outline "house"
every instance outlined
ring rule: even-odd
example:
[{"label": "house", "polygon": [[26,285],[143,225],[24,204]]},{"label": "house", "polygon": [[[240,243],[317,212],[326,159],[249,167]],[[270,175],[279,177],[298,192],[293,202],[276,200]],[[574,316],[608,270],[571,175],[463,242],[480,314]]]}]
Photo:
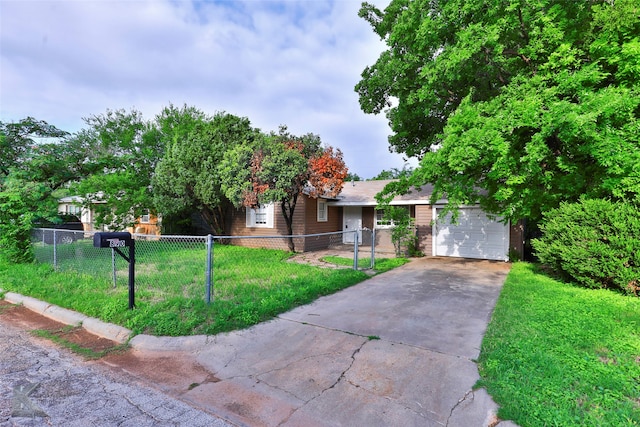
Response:
[{"label": "house", "polygon": [[[523,227],[521,223],[511,224],[489,216],[477,206],[462,206],[457,223],[451,223],[450,216],[437,219],[447,200],[441,200],[432,206],[430,202],[432,187],[426,185],[410,194],[395,197],[390,205],[406,207],[415,222],[418,247],[426,256],[445,256],[497,260],[508,260],[510,252],[523,253]],[[358,230],[358,240],[361,245],[369,247],[372,243],[368,233],[362,233],[363,229],[376,230],[376,252],[394,252],[390,234],[391,225],[383,217],[383,212],[376,210],[375,196],[390,182],[390,180],[346,182],[339,196],[334,199],[300,197],[294,214],[293,231],[295,235],[312,234],[345,230]],[[235,236],[270,236],[287,234],[285,222],[278,206],[272,204],[258,209],[240,208],[232,211],[229,234]],[[318,249],[339,243],[354,244],[354,233],[344,233],[340,242],[326,236],[294,240],[298,252]],[[265,246],[264,240],[246,240],[235,242],[247,246]],[[270,243],[269,247],[286,249],[286,239],[279,239]]]},{"label": "house", "polygon": [[[231,236],[243,236],[252,237],[282,235],[288,234],[285,220],[279,204],[271,204],[254,209],[242,207],[232,209],[228,223],[230,224],[227,234]],[[329,206],[329,199],[323,198],[313,198],[303,194],[298,199],[293,218],[292,227],[294,235],[322,234],[341,230],[342,223],[341,208]],[[296,251],[303,252],[321,249],[337,243],[336,236],[322,235],[306,238],[293,238]],[[232,243],[244,246],[253,247],[266,247],[276,249],[288,249],[286,238],[269,240],[248,238],[246,239],[237,239]]]},{"label": "house", "polygon": [[[405,206],[415,222],[418,248],[427,256],[444,256],[508,261],[510,251],[523,254],[524,236],[522,223],[513,224],[501,222],[498,218],[489,217],[479,206],[461,206],[457,223],[452,223],[450,214],[443,218],[439,218],[439,214],[444,208],[447,200],[440,200],[432,206],[430,202],[433,189],[432,185],[425,185],[419,191],[414,189],[411,193],[395,197],[390,204],[394,206]],[[389,247],[391,243],[390,234],[386,232],[392,225],[385,221],[382,212],[375,209],[376,205],[375,195],[383,190],[390,180],[358,181],[346,183],[337,199],[328,204],[333,207],[342,208],[343,229],[356,228],[374,228],[379,231],[376,246]]]},{"label": "house", "polygon": [[[107,231],[105,227],[97,227],[95,221],[95,211],[93,208],[89,209],[83,206],[84,202],[84,198],[77,196],[71,196],[58,199],[58,213],[73,215],[77,216],[83,224],[84,231]],[[159,222],[159,218],[147,212],[134,220],[134,226],[126,228],[128,232],[139,234],[160,235]],[[107,203],[103,201],[94,200],[91,205]]]},{"label": "house", "polygon": [[94,231],[94,219],[95,213],[93,209],[87,209],[83,207],[84,199],[78,196],[67,196],[69,197],[64,197],[58,200],[58,214],[74,215],[79,218],[83,225],[84,231]]}]

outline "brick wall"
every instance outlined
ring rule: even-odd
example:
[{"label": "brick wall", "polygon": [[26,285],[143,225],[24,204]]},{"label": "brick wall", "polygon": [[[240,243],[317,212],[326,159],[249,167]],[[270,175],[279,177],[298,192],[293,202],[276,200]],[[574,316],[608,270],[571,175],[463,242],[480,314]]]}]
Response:
[{"label": "brick wall", "polygon": [[[317,222],[317,207],[318,199],[305,197],[304,200],[305,226],[301,234],[314,234],[340,231],[342,226],[342,221],[341,210],[337,207],[329,206],[327,213],[327,221],[321,222]],[[337,239],[341,239],[341,237],[329,236],[319,236],[315,237],[306,238],[303,246],[296,250],[312,251],[326,248]]]},{"label": "brick wall", "polygon": [[[311,234],[340,231],[342,222],[341,208],[333,207],[328,208],[328,220],[324,222],[317,222],[317,199],[304,196],[298,200],[293,216],[292,227],[294,235]],[[286,224],[280,205],[276,204],[274,208],[274,228],[252,227],[246,227],[246,208],[233,208],[230,220],[229,234],[233,236],[261,236],[288,235]],[[233,244],[250,247],[266,247],[270,248],[288,250],[287,239],[234,239]],[[297,252],[321,249],[329,246],[330,236],[321,236],[307,239],[299,238],[293,240]]]}]

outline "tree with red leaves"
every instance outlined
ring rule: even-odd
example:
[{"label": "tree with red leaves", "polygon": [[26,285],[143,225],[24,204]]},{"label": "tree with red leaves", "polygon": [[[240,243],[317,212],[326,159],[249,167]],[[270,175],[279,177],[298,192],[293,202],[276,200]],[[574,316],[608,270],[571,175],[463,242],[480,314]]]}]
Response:
[{"label": "tree with red leaves", "polygon": [[[236,207],[243,206],[251,208],[274,202],[280,205],[289,236],[293,235],[293,216],[300,194],[306,194],[315,198],[320,196],[334,197],[339,194],[348,171],[342,157],[342,152],[332,147],[322,147],[319,135],[309,134],[299,137],[290,134],[283,125],[278,133],[269,135],[255,141],[253,145],[238,146],[226,153],[221,166],[225,171],[224,176],[223,191]],[[295,251],[293,237],[288,237],[288,250]]]}]

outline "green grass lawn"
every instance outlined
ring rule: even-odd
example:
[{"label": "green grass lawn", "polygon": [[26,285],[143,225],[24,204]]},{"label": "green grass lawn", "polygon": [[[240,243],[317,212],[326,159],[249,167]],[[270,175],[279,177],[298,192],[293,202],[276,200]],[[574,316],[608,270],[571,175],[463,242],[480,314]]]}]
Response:
[{"label": "green grass lawn", "polygon": [[589,290],[562,283],[544,275],[534,265],[516,262],[508,276],[483,342],[479,365],[482,378],[478,385],[486,388],[501,407],[499,416],[504,419],[510,419],[522,426],[640,426],[640,298],[625,296],[607,290]]},{"label": "green grass lawn", "polygon": [[[197,334],[212,334],[244,328],[266,320],[300,305],[311,302],[320,296],[330,294],[368,278],[368,274],[350,269],[321,268],[289,262],[290,253],[280,250],[256,249],[234,246],[216,245],[214,250],[213,301],[208,305],[204,302],[205,292],[204,278],[206,252],[204,247],[186,249],[155,242],[136,243],[136,309],[128,311],[127,263],[117,257],[117,286],[114,288],[110,249],[93,248],[90,242],[79,241],[69,245],[59,245],[58,257],[60,270],[70,269],[56,272],[50,265],[42,264],[15,265],[0,259],[0,288],[30,296],[129,328],[136,333],[173,336]],[[42,245],[35,248],[37,255],[44,256],[52,247]]]}]

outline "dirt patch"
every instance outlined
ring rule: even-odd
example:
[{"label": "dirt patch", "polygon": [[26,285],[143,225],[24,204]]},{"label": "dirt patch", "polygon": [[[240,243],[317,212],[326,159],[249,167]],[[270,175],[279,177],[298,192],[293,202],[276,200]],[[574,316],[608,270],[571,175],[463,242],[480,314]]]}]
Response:
[{"label": "dirt patch", "polygon": [[71,327],[36,313],[20,305],[11,304],[3,300],[0,300],[0,319],[18,326],[29,331],[43,331],[64,341],[71,343],[95,353],[102,353],[109,350],[121,347],[121,345],[113,341],[93,335],[80,327]]},{"label": "dirt patch", "polygon": [[322,251],[304,252],[298,253],[289,258],[288,261],[303,264],[327,268],[349,268],[349,266],[342,266],[322,261],[322,258],[329,256],[334,256],[348,258],[353,258],[353,252],[348,252],[332,250],[324,250]]},{"label": "dirt patch", "polygon": [[[195,361],[194,356],[181,352],[163,352],[159,353],[138,351],[134,349],[125,347],[118,343],[92,334],[80,327],[72,327],[56,321],[34,312],[21,305],[15,305],[0,299],[0,321],[14,325],[30,332],[39,331],[44,331],[54,337],[88,351],[78,352],[68,345],[64,346],[86,357],[89,354],[95,354],[93,363],[99,364],[129,376],[133,376],[158,388],[175,395],[179,395],[206,383],[220,381],[216,377]],[[60,345],[58,341],[55,345]]]},{"label": "dirt patch", "polygon": [[99,362],[117,370],[134,375],[139,378],[156,385],[162,389],[177,394],[181,394],[206,383],[213,383],[221,381],[194,360],[192,355],[181,352],[164,352],[159,353],[138,351],[130,348],[127,352],[116,354],[111,354],[101,358]]}]

